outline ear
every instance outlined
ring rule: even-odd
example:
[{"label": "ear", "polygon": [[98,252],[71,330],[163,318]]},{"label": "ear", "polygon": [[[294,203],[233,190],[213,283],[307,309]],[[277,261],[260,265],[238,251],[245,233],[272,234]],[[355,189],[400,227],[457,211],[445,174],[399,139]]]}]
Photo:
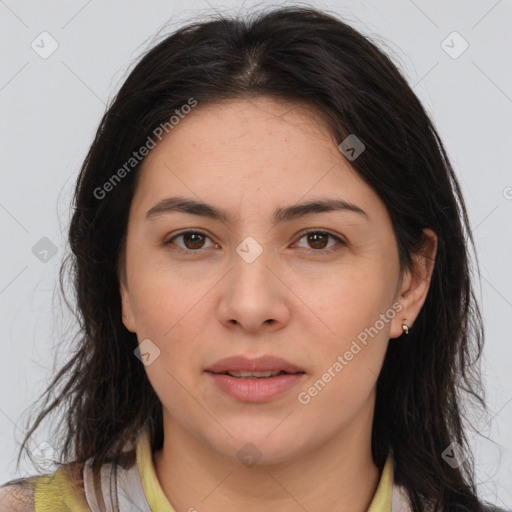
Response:
[{"label": "ear", "polygon": [[136,326],[135,319],[131,302],[130,298],[130,294],[128,289],[124,282],[121,282],[120,286],[120,290],[122,311],[122,319],[123,323],[127,329],[131,332],[136,333]]},{"label": "ear", "polygon": [[401,304],[402,308],[395,316],[391,324],[390,333],[390,338],[397,338],[403,334],[402,324],[406,324],[410,330],[424,303],[427,296],[434,267],[437,248],[437,236],[432,230],[427,228],[423,230],[425,239],[420,253],[412,255],[413,265],[412,269],[405,271],[401,283],[400,289],[395,300]]},{"label": "ear", "polygon": [[124,256],[124,251],[122,251],[119,260],[118,275],[118,279],[120,286],[119,290],[120,292],[122,312],[122,321],[128,331],[135,333],[136,331],[135,317],[130,298],[130,294],[127,282],[127,277]]}]

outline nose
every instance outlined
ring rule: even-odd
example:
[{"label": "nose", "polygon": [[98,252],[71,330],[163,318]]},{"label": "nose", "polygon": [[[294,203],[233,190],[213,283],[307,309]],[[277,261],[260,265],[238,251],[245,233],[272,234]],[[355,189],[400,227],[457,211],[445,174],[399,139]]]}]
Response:
[{"label": "nose", "polygon": [[241,329],[254,333],[260,330],[271,331],[279,329],[287,324],[291,315],[291,302],[292,293],[285,283],[278,270],[271,268],[272,262],[265,250],[252,261],[237,254],[233,259],[233,266],[222,283],[222,296],[219,306],[219,314],[221,322],[227,327],[237,325]]}]

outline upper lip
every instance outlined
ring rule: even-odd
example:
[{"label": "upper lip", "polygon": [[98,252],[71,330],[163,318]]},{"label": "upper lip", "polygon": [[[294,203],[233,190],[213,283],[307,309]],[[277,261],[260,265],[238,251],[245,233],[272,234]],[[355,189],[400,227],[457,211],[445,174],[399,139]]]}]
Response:
[{"label": "upper lip", "polygon": [[305,373],[303,369],[279,357],[270,355],[265,355],[255,358],[251,358],[241,355],[235,355],[219,360],[205,370],[214,373],[223,373],[229,371],[284,371],[288,373],[296,373],[300,372]]}]

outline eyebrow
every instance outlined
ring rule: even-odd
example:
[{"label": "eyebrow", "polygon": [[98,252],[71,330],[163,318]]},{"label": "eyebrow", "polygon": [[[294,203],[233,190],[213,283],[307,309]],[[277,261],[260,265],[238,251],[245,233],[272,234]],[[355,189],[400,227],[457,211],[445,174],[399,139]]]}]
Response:
[{"label": "eyebrow", "polygon": [[[230,214],[225,210],[206,203],[182,197],[170,197],[160,201],[148,211],[145,216],[146,220],[152,220],[162,215],[174,212],[178,212],[205,217],[224,222],[230,222]],[[276,209],[273,215],[274,225],[304,216],[326,212],[341,211],[348,211],[356,213],[370,220],[369,216],[366,212],[356,205],[341,199],[319,199],[321,200],[310,201]]]}]

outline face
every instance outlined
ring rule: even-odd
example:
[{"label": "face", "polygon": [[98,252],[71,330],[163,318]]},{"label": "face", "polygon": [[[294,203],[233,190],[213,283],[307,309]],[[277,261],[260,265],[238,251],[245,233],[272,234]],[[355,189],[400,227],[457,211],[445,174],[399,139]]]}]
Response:
[{"label": "face", "polygon": [[[261,98],[197,106],[151,151],[142,164],[140,180],[130,209],[121,289],[124,325],[137,335],[142,352],[148,353],[145,371],[164,408],[165,428],[174,428],[200,441],[217,453],[235,460],[240,449],[250,442],[256,446],[265,462],[288,460],[326,444],[328,440],[369,427],[372,418],[375,385],[390,337],[400,336],[404,317],[410,327],[427,293],[407,273],[401,277],[396,241],[386,206],[351,167],[319,116],[304,106]],[[231,356],[244,356],[250,360],[268,355],[278,357],[295,366],[298,373],[264,379],[241,379],[207,372],[218,361]],[[205,207],[191,211],[164,201],[175,197],[207,204],[225,216],[218,218]],[[296,206],[318,201],[344,201],[352,207],[301,209]]]}]

